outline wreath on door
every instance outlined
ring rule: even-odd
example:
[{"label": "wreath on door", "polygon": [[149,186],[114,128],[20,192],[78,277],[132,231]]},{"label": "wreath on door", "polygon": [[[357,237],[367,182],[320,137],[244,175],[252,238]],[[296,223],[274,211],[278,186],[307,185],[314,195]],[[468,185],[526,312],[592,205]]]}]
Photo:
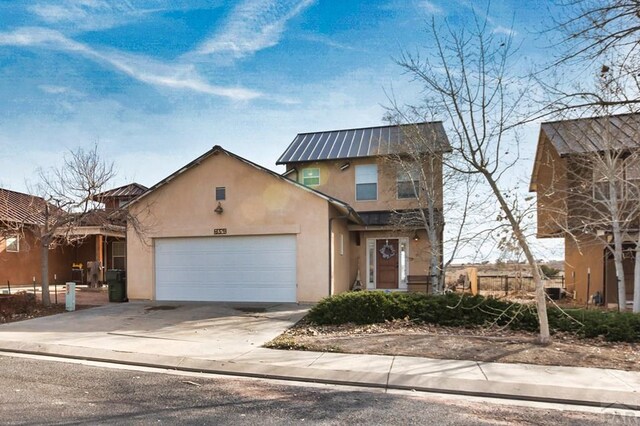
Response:
[{"label": "wreath on door", "polygon": [[396,255],[396,251],[393,246],[389,244],[388,240],[386,240],[384,245],[379,251],[383,259],[389,259],[394,256]]}]

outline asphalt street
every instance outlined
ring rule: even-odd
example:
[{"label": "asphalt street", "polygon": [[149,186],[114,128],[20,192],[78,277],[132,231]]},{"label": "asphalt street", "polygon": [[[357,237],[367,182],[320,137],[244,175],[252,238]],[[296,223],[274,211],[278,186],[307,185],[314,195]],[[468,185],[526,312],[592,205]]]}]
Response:
[{"label": "asphalt street", "polygon": [[640,418],[630,418],[597,411],[586,412],[505,405],[505,401],[495,404],[458,398],[448,399],[418,392],[400,394],[386,393],[382,391],[319,385],[299,385],[273,381],[142,371],[10,356],[0,356],[0,375],[2,386],[0,394],[0,423],[5,424],[214,424],[244,425],[299,424],[348,424],[387,425],[431,424],[448,425],[508,424],[532,424],[553,425],[640,424]]}]

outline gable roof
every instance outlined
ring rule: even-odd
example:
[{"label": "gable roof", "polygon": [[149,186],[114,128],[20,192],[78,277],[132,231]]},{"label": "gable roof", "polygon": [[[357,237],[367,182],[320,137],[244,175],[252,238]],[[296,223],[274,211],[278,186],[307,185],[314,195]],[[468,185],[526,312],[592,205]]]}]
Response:
[{"label": "gable roof", "polygon": [[136,197],[142,194],[148,190],[148,188],[140,184],[134,182],[129,184],[128,184],[115,188],[105,191],[94,196],[95,199],[109,198],[126,197]]},{"label": "gable roof", "polygon": [[305,186],[288,178],[226,150],[217,144],[210,150],[203,154],[180,169],[165,178],[151,187],[144,193],[129,203],[127,207],[134,205],[154,191],[158,189],[188,170],[197,166],[211,156],[221,153],[244,163],[260,171],[270,175],[297,188],[313,194],[325,200],[335,207],[346,216],[350,220],[358,224],[364,224],[357,212],[349,205],[342,201],[327,195],[321,192]]},{"label": "gable roof", "polygon": [[572,154],[610,150],[629,149],[640,149],[640,114],[622,114],[610,116],[583,118],[541,123],[541,134],[545,135],[561,157]]},{"label": "gable roof", "polygon": [[543,146],[547,140],[560,157],[565,157],[569,155],[612,150],[640,149],[640,113],[595,117],[591,117],[542,123],[539,136],[529,188],[529,192],[536,192],[541,158],[543,154]]},{"label": "gable roof", "polygon": [[451,149],[441,121],[398,125],[393,125],[298,134],[275,164],[284,164],[294,162],[300,162],[370,157],[403,153],[403,143],[408,132],[412,130],[417,130],[428,140],[434,142],[433,150],[439,152],[447,152]]},{"label": "gable roof", "polygon": [[0,221],[31,224],[39,224],[44,222],[43,210],[46,203],[43,198],[32,195],[6,189],[0,188]]}]

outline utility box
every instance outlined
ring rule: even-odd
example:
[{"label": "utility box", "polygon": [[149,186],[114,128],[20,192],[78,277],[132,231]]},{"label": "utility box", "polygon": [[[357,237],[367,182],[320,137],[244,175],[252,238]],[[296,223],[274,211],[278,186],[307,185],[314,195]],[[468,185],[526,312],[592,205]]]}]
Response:
[{"label": "utility box", "polygon": [[109,269],[106,273],[106,279],[108,286],[109,302],[117,302],[115,303],[127,302],[126,275],[124,270],[114,269]]},{"label": "utility box", "polygon": [[76,282],[66,282],[66,286],[65,305],[66,311],[75,311],[76,299]]}]

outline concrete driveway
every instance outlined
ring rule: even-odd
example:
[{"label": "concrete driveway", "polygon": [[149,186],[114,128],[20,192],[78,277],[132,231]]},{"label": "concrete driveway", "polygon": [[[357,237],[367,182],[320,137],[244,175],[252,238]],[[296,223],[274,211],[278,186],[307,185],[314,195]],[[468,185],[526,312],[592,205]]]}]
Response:
[{"label": "concrete driveway", "polygon": [[150,302],[131,302],[122,304],[111,304],[100,307],[8,324],[0,326],[0,341],[17,342],[33,345],[57,345],[104,350],[207,359],[230,360],[252,351],[280,334],[301,319],[310,307],[293,304],[238,303]]}]

